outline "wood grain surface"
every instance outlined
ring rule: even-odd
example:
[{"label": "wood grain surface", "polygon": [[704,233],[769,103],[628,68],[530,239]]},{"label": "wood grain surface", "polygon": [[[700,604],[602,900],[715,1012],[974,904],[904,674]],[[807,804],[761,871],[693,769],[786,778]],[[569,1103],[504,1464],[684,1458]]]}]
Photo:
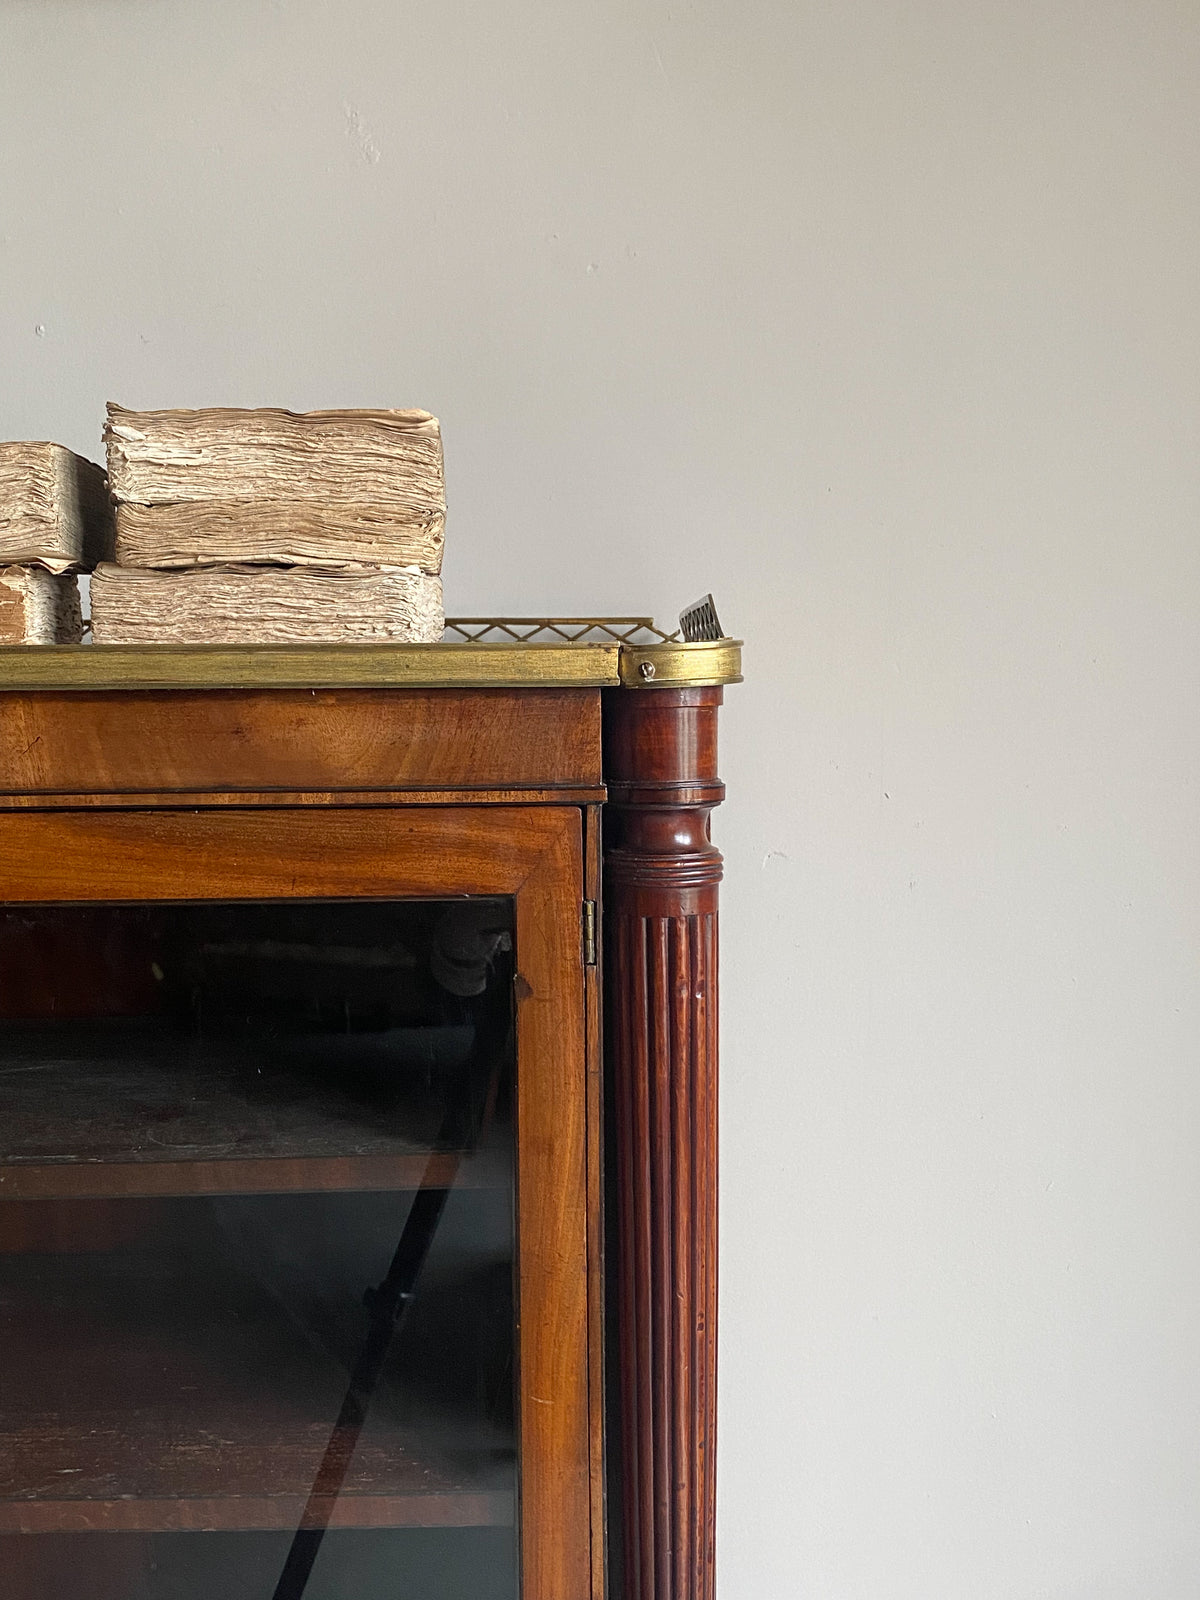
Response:
[{"label": "wood grain surface", "polygon": [[358,690],[281,690],[0,694],[0,791],[14,794],[293,790],[300,791],[594,787],[601,782],[599,693],[596,689]]}]

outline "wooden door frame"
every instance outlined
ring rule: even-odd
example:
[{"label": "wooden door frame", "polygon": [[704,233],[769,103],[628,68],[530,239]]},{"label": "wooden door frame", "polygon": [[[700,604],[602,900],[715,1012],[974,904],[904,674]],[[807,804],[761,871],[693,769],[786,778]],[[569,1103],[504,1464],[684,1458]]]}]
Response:
[{"label": "wooden door frame", "polygon": [[13,812],[0,815],[0,903],[195,900],[447,898],[465,895],[513,897],[517,1041],[520,1513],[522,1600],[601,1600],[589,1493],[599,1471],[591,1425],[598,1399],[589,1380],[589,1304],[598,1265],[589,1252],[587,1027],[581,921],[585,881],[582,815],[577,806],[358,808]]}]

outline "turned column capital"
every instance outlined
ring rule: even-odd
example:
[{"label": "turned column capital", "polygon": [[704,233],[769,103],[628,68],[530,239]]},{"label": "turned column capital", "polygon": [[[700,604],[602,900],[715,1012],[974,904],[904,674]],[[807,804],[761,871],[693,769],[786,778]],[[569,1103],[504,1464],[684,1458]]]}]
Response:
[{"label": "turned column capital", "polygon": [[724,787],[717,774],[717,712],[724,698],[721,687],[608,691],[603,698],[604,773],[611,803],[619,808],[689,805],[717,805],[724,797]]},{"label": "turned column capital", "polygon": [[[717,713],[724,693],[720,687],[611,692],[604,699],[605,777],[609,794],[606,859],[609,886],[614,889],[678,891],[701,890],[720,882],[723,858],[710,840],[710,812],[724,797],[724,787],[717,774]],[[677,899],[638,907],[645,914],[686,915],[700,907]]]}]

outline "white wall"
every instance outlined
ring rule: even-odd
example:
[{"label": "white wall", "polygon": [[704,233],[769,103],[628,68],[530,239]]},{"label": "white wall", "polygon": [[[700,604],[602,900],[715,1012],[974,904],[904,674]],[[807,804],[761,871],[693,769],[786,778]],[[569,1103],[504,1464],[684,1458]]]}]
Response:
[{"label": "white wall", "polygon": [[728,1600],[1192,1600],[1200,1590],[1200,1075],[1198,1069],[1197,604],[1200,599],[1200,10],[1182,0],[603,0],[437,0],[5,0],[0,7],[0,436],[52,436],[96,454],[102,404],[423,404],[444,418],[452,509],[445,587],[452,612],[674,610],[710,585],[747,648],[748,683],[727,694],[719,840],[726,853],[720,1596]]}]

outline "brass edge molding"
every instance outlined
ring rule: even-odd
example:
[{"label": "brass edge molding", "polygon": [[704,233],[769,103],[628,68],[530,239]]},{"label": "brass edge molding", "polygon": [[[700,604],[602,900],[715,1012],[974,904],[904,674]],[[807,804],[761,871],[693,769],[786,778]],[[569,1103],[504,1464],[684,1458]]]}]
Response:
[{"label": "brass edge molding", "polygon": [[741,662],[742,641],[729,639],[693,643],[675,642],[656,645],[621,647],[619,663],[620,681],[624,687],[640,689],[719,686],[742,681]]},{"label": "brass edge molding", "polygon": [[273,645],[248,646],[188,645],[0,646],[0,692],[20,690],[72,691],[273,688],[375,688],[602,687],[620,683],[617,644],[527,643],[523,644],[439,643],[435,644]]},{"label": "brass edge molding", "polygon": [[0,691],[111,691],[357,688],[440,688],[703,687],[741,682],[741,641],[724,639],[690,643],[676,641],[638,646],[613,642],[444,642],[433,644],[183,645],[0,646]]}]

